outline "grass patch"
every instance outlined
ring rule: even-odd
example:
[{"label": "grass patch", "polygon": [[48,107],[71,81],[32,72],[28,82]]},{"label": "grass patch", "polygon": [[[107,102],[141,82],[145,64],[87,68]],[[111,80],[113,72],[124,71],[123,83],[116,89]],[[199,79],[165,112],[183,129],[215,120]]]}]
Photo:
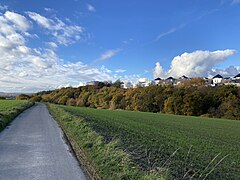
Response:
[{"label": "grass patch", "polygon": [[0,131],[4,129],[8,124],[22,112],[26,109],[32,106],[34,103],[29,101],[15,100],[0,100]]},{"label": "grass patch", "polygon": [[75,116],[56,105],[50,104],[49,103],[48,107],[50,111],[53,116],[58,122],[62,128],[68,138],[83,166],[87,168],[87,170],[93,179],[104,179],[108,180],[117,179],[150,179],[166,179],[164,173],[159,171],[155,171],[149,172],[144,171],[135,163],[131,160],[129,155],[126,152],[119,148],[119,140],[115,140],[105,143],[104,138],[94,131],[92,129],[84,120],[83,118]]},{"label": "grass patch", "polygon": [[[110,143],[116,139],[118,140],[117,147],[123,150],[129,154],[129,158],[146,172],[150,172],[168,168],[172,179],[177,179],[240,179],[240,126],[240,121],[221,119],[212,119],[200,117],[191,117],[172,115],[116,110],[115,111],[67,106],[59,106],[64,110],[82,119],[83,123],[90,127],[96,132],[102,136],[105,143]],[[81,134],[79,134],[79,139],[81,139]],[[79,127],[75,126],[76,130]]]}]

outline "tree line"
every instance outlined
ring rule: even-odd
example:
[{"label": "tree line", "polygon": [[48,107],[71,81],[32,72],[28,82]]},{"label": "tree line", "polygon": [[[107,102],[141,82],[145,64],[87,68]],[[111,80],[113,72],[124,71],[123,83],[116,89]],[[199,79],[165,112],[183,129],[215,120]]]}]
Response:
[{"label": "tree line", "polygon": [[[157,86],[141,87],[126,89],[120,88],[120,83],[111,85],[102,83],[94,85],[89,85],[76,88],[69,87],[50,91],[46,91],[40,92],[28,97],[34,101],[41,101],[64,105],[87,107],[95,108],[112,109],[112,110],[117,109],[148,112],[174,114],[178,115],[199,116],[235,119],[240,120],[240,88],[235,86],[226,86],[212,87],[206,86],[197,79],[193,79],[192,82],[189,81],[179,86],[172,86],[168,85],[164,86]],[[20,95],[26,99],[27,97]]]}]

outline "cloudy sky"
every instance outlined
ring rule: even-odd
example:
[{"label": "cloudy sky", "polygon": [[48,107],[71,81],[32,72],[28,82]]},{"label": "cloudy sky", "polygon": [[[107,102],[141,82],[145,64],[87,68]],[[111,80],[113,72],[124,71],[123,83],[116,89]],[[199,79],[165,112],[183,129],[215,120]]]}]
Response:
[{"label": "cloudy sky", "polygon": [[211,76],[220,73],[225,76],[233,76],[240,72],[240,0],[163,0],[124,0],[120,1],[104,0],[99,1],[95,0],[36,0],[32,1],[0,0],[0,92],[34,92],[42,90],[53,89],[65,86],[78,86],[93,80],[128,80],[135,81],[140,78],[152,79],[158,77],[165,78],[169,76],[178,77],[183,75],[195,77]]}]

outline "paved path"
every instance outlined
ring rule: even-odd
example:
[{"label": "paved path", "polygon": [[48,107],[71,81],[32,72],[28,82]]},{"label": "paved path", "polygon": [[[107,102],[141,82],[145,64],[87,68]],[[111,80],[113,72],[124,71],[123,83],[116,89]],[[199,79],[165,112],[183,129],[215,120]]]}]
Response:
[{"label": "paved path", "polygon": [[38,104],[27,110],[14,120],[10,126],[2,132],[0,134],[0,180],[84,180],[86,179],[76,160],[69,151],[68,147],[63,140],[62,132],[55,121],[51,117],[45,105],[43,104]]}]

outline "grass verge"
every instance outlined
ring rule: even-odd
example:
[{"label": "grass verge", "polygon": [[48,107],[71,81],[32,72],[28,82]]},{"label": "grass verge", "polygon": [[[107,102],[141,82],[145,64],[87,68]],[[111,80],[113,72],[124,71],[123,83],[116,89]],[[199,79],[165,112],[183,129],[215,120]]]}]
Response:
[{"label": "grass verge", "polygon": [[141,170],[141,168],[131,161],[129,156],[126,152],[119,148],[119,144],[117,140],[114,140],[107,143],[105,142],[103,137],[98,134],[84,122],[84,119],[73,115],[56,105],[48,104],[48,108],[50,112],[54,118],[59,124],[63,130],[67,137],[77,156],[81,163],[88,173],[92,179],[102,179],[106,180],[119,179],[134,179],[138,180],[143,179],[147,179],[151,180],[158,179],[166,179],[167,175],[166,170],[158,171],[154,171],[148,172]]},{"label": "grass verge", "polygon": [[34,102],[27,101],[13,100],[0,100],[0,131],[1,131],[14,119],[21,113],[25,110],[29,108],[34,105]]}]

